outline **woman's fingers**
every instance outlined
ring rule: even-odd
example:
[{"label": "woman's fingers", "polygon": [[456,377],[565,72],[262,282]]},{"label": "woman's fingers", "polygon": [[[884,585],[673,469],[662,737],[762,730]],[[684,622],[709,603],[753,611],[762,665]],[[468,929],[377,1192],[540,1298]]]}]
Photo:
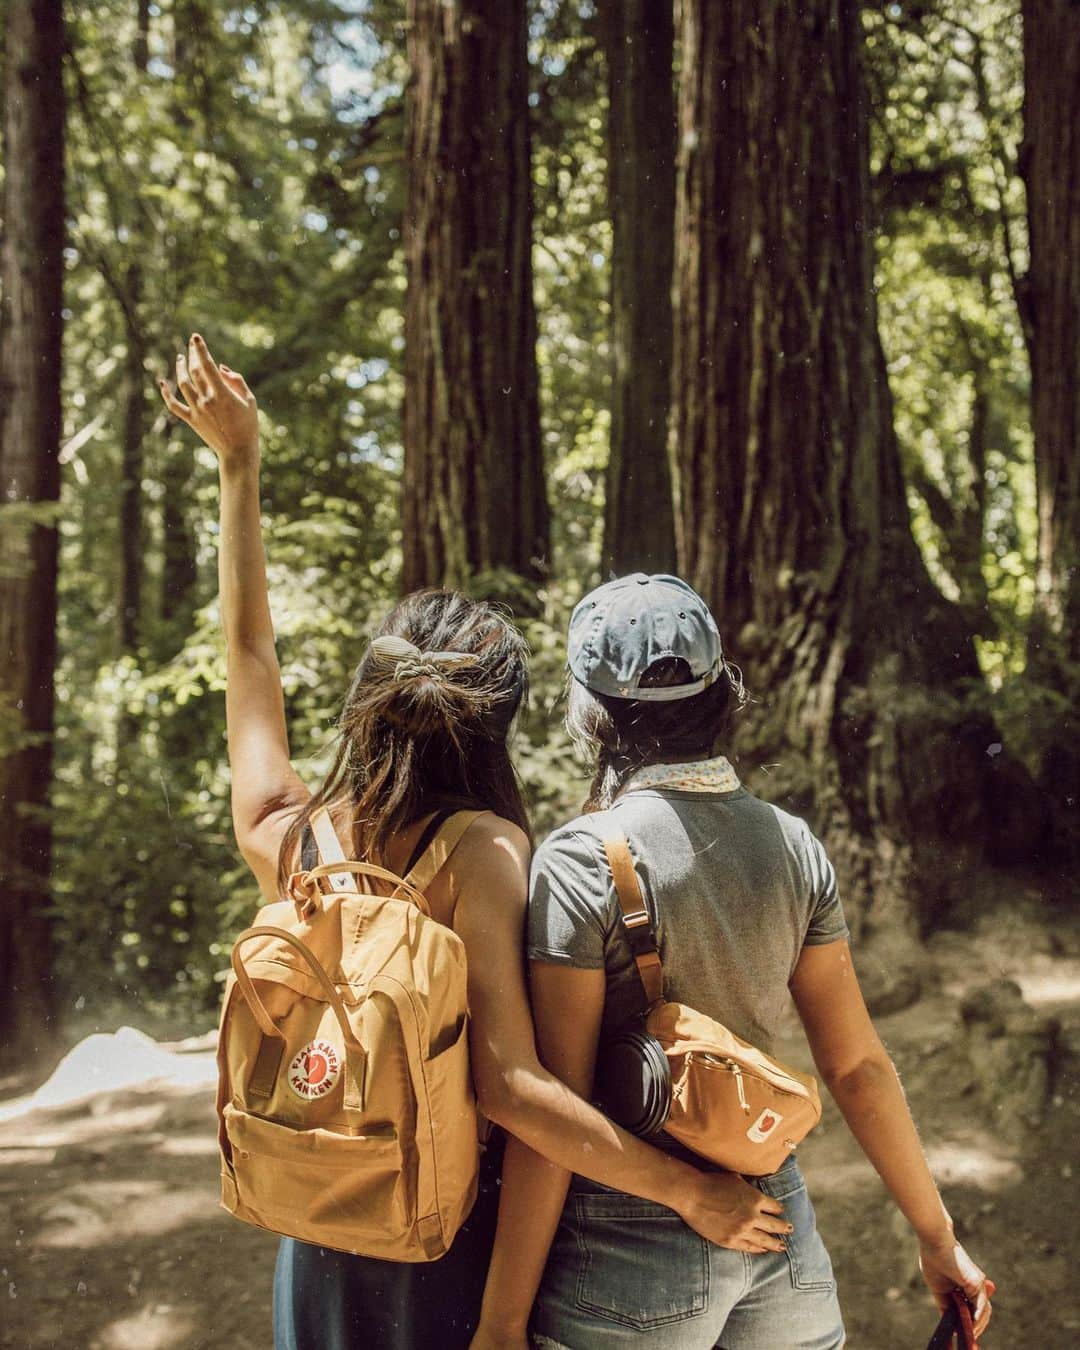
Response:
[{"label": "woman's fingers", "polygon": [[191,426],[191,410],[175,397],[167,381],[162,377],[157,383],[164,403],[169,413]]},{"label": "woman's fingers", "polygon": [[176,358],[176,380],[179,391],[188,404],[189,409],[196,407],[200,399],[200,395],[192,382],[187,361],[183,354],[178,354]]},{"label": "woman's fingers", "polygon": [[755,1228],[771,1233],[784,1234],[792,1232],[794,1227],[785,1219],[768,1213],[758,1215],[755,1221]]},{"label": "woman's fingers", "polygon": [[776,1215],[783,1215],[783,1206],[781,1202],[773,1197],[766,1195],[763,1192],[757,1206],[761,1212]]},{"label": "woman's fingers", "polygon": [[196,387],[203,397],[210,397],[215,391],[223,388],[224,384],[219,370],[203,338],[198,334],[193,334],[189,340],[187,357],[190,374]]},{"label": "woman's fingers", "polygon": [[992,1315],[991,1299],[996,1291],[996,1287],[993,1281],[987,1278],[983,1282],[976,1298],[973,1316],[975,1333],[977,1338],[983,1335]]},{"label": "woman's fingers", "polygon": [[220,363],[219,369],[226,383],[236,392],[245,398],[252,399],[253,395],[244,377],[238,372],[234,371],[224,363]]}]

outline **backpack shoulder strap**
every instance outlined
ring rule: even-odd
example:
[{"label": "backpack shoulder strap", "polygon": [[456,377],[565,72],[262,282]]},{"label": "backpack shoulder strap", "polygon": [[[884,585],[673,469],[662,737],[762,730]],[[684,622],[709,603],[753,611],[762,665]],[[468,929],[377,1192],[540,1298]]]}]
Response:
[{"label": "backpack shoulder strap", "polygon": [[[334,828],[328,811],[323,807],[313,813],[310,819],[310,827],[317,845],[319,858],[322,864],[346,862],[346,855]],[[334,872],[328,878],[331,888],[338,891],[352,890],[356,884],[349,872]]]},{"label": "backpack shoulder strap", "polygon": [[424,891],[444,865],[467,831],[482,812],[465,810],[434,818],[435,828],[428,842],[405,876],[405,881],[417,890]]},{"label": "backpack shoulder strap", "polygon": [[417,863],[426,851],[439,830],[453,812],[448,809],[432,813],[427,821],[413,848],[401,875],[406,878],[410,876]]},{"label": "backpack shoulder strap", "polygon": [[605,837],[603,843],[610,867],[628,940],[649,1007],[663,1000],[663,971],[655,932],[644,900],[627,839],[619,832]]}]

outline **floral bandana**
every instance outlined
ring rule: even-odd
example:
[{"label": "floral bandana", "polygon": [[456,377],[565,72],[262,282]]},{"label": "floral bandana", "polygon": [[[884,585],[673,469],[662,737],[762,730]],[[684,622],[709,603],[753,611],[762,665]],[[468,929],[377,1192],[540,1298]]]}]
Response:
[{"label": "floral bandana", "polygon": [[633,774],[626,790],[655,789],[726,793],[737,790],[741,785],[737,775],[727,759],[721,755],[711,759],[687,763],[650,765]]}]

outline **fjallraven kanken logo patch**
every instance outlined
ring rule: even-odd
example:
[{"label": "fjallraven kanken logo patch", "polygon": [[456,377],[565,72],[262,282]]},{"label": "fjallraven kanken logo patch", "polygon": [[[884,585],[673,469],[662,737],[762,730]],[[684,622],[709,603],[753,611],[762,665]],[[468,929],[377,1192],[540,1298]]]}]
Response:
[{"label": "fjallraven kanken logo patch", "polygon": [[783,1118],[781,1114],[770,1109],[766,1109],[761,1112],[757,1119],[747,1132],[747,1136],[752,1142],[763,1143],[771,1136]]},{"label": "fjallraven kanken logo patch", "polygon": [[289,1064],[287,1078],[289,1086],[296,1095],[304,1100],[319,1100],[332,1091],[338,1080],[341,1070],[341,1057],[333,1045],[324,1039],[314,1039],[298,1052]]}]

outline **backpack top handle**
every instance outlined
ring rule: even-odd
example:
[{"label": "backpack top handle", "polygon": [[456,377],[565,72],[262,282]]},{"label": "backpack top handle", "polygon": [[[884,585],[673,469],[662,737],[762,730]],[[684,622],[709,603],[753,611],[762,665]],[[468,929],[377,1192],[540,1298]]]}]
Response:
[{"label": "backpack top handle", "polygon": [[415,904],[425,916],[430,917],[430,908],[421,890],[387,869],[368,863],[347,859],[328,812],[324,806],[311,815],[310,824],[322,862],[318,866],[308,870],[305,875],[312,882],[326,876],[332,889],[340,893],[357,891],[354,875],[365,875],[393,883],[395,896],[403,891],[403,897]]}]

